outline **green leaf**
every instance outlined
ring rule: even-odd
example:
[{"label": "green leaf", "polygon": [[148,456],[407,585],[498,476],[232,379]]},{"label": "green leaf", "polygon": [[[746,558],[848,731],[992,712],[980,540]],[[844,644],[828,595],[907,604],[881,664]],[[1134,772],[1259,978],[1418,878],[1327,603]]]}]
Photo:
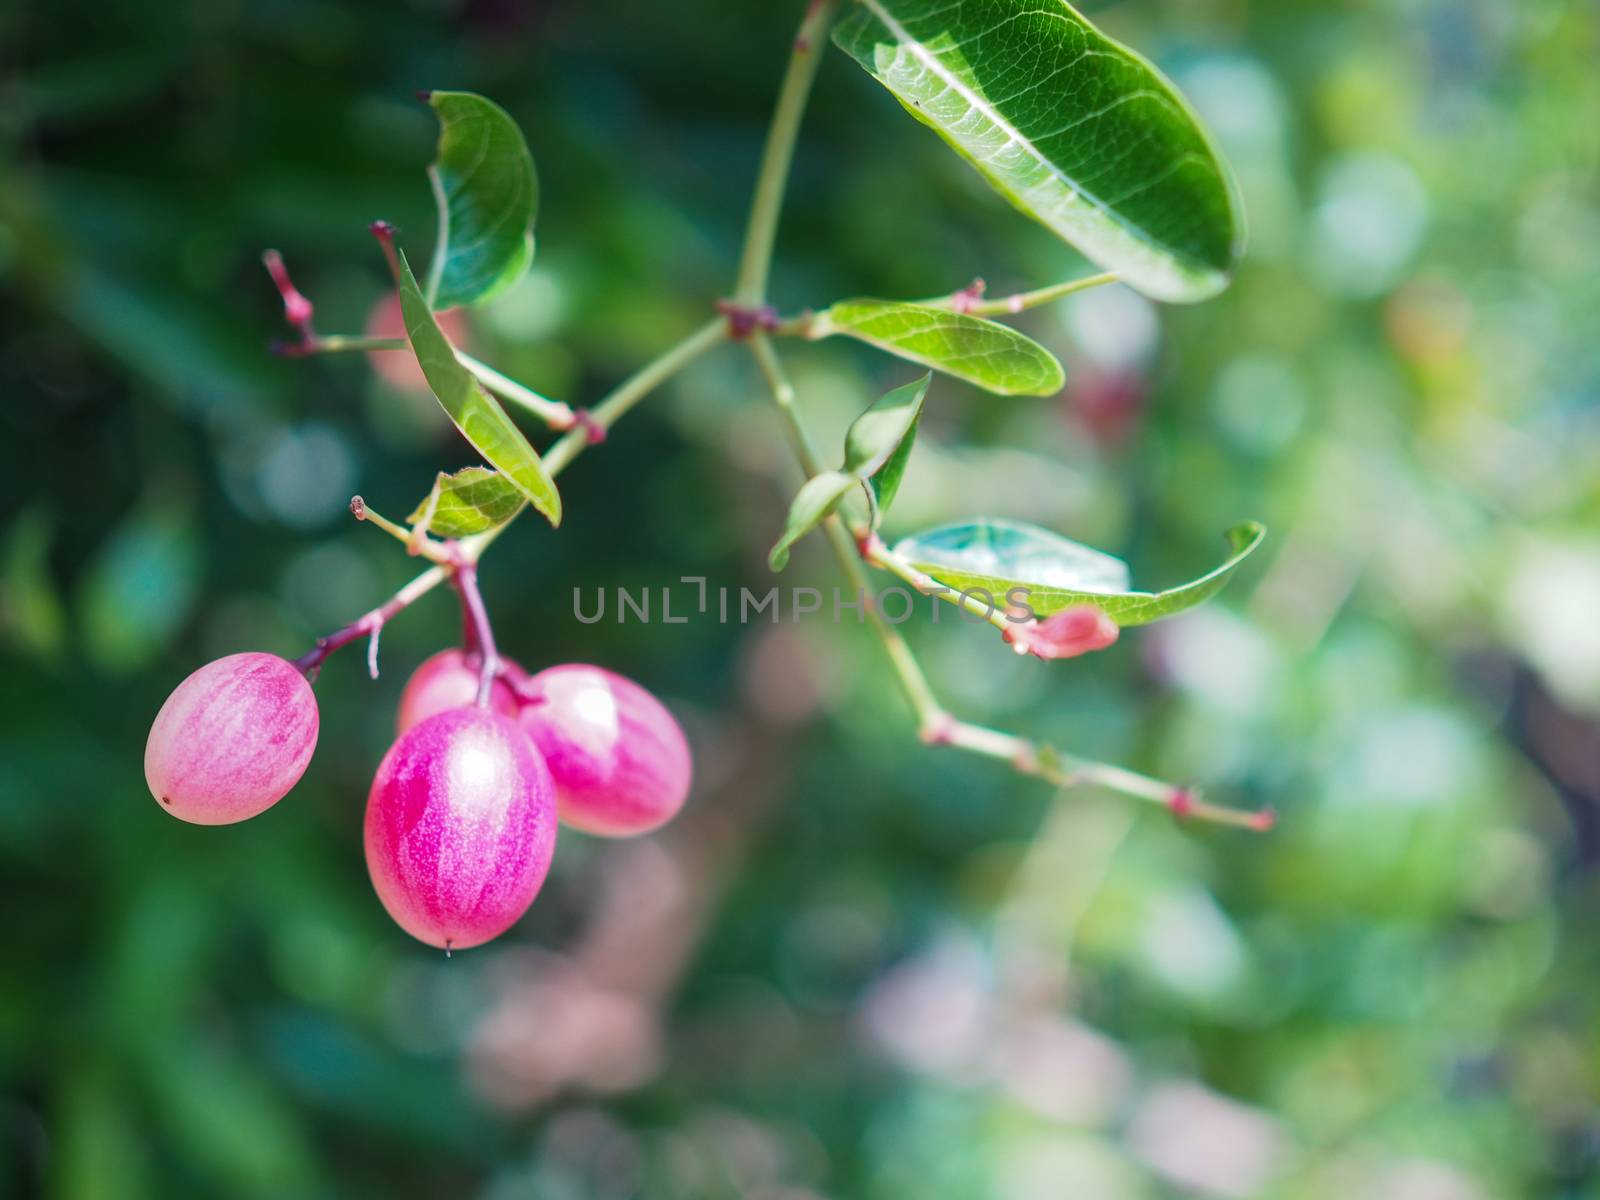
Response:
[{"label": "green leaf", "polygon": [[426,294],[435,310],[484,302],[517,281],[531,264],[534,250],[533,226],[538,204],[538,184],[533,161],[518,127],[499,105],[473,93],[434,91],[428,98],[442,125],[434,163],[428,168],[438,210],[438,237]]},{"label": "green leaf", "polygon": [[875,531],[883,516],[890,508],[896,496],[910,457],[921,415],[919,407],[906,434],[890,458],[872,480],[874,490],[873,527]]},{"label": "green leaf", "polygon": [[1258,547],[1265,535],[1265,527],[1255,521],[1240,525],[1226,532],[1231,556],[1217,568],[1190,582],[1158,593],[1129,590],[1128,568],[1121,560],[1029,524],[982,520],[945,526],[900,541],[893,551],[942,583],[958,590],[981,588],[1000,598],[1013,588],[1028,588],[1030,605],[1041,619],[1076,604],[1095,604],[1121,626],[1139,625],[1170,616],[1202,603],[1221,590],[1244,559]]},{"label": "green leaf", "polygon": [[1050,395],[1064,386],[1064,372],[1059,362],[1042,346],[1009,327],[979,317],[916,303],[870,299],[841,300],[811,319],[806,336],[815,339],[837,334],[853,337],[898,356],[960,378],[996,394]]},{"label": "green leaf", "polygon": [[1106,37],[1062,0],[976,0],[934,4],[924,0],[860,0],[857,8],[835,28],[834,41],[891,92],[912,116],[933,129],[1011,203],[1136,288],[1159,300],[1186,302],[1207,298],[1223,288],[1242,248],[1242,222],[1231,175],[1199,121],[1173,85],[1142,56]]},{"label": "green leaf", "polygon": [[561,501],[554,482],[531,445],[494,398],[487,393],[456,357],[453,347],[439,327],[403,255],[395,248],[394,267],[406,334],[428,385],[455,425],[487,462],[497,468],[554,527],[561,522]]},{"label": "green leaf", "polygon": [[407,518],[407,523],[445,538],[459,538],[496,528],[512,518],[521,507],[523,497],[516,487],[502,475],[482,467],[467,467],[453,474],[439,471],[431,492]]},{"label": "green leaf", "polygon": [[860,478],[873,477],[884,467],[906,439],[917,420],[931,380],[931,372],[918,380],[888,391],[853,422],[846,434],[844,471]]},{"label": "green leaf", "polygon": [[859,482],[855,477],[839,472],[823,472],[805,483],[792,503],[783,533],[769,555],[769,563],[774,572],[783,570],[789,559],[789,549],[795,542],[813,529],[831,514],[849,490]]}]

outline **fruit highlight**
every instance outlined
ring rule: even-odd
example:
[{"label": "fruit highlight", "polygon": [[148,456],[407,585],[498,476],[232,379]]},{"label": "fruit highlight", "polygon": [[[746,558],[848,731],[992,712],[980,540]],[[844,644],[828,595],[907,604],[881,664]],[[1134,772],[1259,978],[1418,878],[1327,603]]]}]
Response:
[{"label": "fruit highlight", "polygon": [[553,786],[543,760],[513,720],[474,705],[433,715],[403,735],[388,751],[371,786],[365,820],[365,853],[374,886],[389,915],[414,938],[447,951],[480,945],[504,932],[524,914],[542,886],[554,852],[557,829]]},{"label": "fruit highlight", "polygon": [[615,672],[583,664],[567,664],[540,671],[528,682],[521,722],[544,757],[554,779],[562,821],[576,829],[603,836],[628,836],[648,832],[663,825],[681,809],[689,790],[692,771],[689,747],[678,722],[648,690]]}]

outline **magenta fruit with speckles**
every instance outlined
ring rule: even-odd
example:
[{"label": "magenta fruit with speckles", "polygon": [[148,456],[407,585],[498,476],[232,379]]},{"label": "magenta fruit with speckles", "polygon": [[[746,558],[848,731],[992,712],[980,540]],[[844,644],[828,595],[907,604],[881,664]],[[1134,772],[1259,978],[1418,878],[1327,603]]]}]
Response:
[{"label": "magenta fruit with speckles", "polygon": [[[475,704],[481,674],[477,656],[469,656],[460,649],[448,649],[435,654],[423,662],[410,677],[402,694],[397,713],[397,734],[402,734],[436,713]],[[503,680],[497,679],[491,688],[491,705],[495,711],[515,718],[519,707],[516,696]],[[522,670],[509,660],[504,661],[514,671]]]},{"label": "magenta fruit with speckles", "polygon": [[626,678],[594,665],[568,664],[549,668],[534,675],[526,687],[530,698],[519,718],[544,757],[554,781],[562,821],[584,832],[606,836],[626,836],[648,832],[666,823],[681,809],[689,790],[692,769],[689,747],[678,722],[650,692]]},{"label": "magenta fruit with speckles", "polygon": [[429,716],[398,739],[383,758],[370,791],[365,820],[365,852],[371,878],[383,906],[404,930],[427,944],[449,950],[479,945],[501,934],[522,916],[539,891],[552,860],[558,826],[550,774],[533,744],[512,719],[472,705]]},{"label": "magenta fruit with speckles", "polygon": [[285,659],[267,653],[255,652],[230,655],[201,667],[185,679],[165,701],[151,728],[145,754],[145,777],[153,795],[171,814],[191,823],[209,825],[238,822],[259,814],[287,794],[301,778],[312,756],[318,736],[319,716],[314,694],[302,673]]}]

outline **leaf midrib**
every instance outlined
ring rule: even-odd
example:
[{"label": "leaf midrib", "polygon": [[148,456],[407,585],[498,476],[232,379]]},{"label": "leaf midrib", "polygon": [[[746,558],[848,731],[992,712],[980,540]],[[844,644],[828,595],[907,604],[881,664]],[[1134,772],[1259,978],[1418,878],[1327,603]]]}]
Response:
[{"label": "leaf midrib", "polygon": [[[1068,191],[1068,200],[1087,203],[1112,222],[1148,245],[1181,258],[1189,257],[1181,249],[1155,237],[1146,229],[1125,219],[1106,203],[1076,183],[1038,149],[1033,139],[1027,137],[988,101],[968,87],[876,0],[859,1],[880,20],[901,45],[913,54],[926,68],[1005,133],[1009,143],[1019,146],[1036,163]],[[1068,130],[1115,107],[1115,103],[1068,126]],[[1085,54],[1106,53],[1086,50]]]}]

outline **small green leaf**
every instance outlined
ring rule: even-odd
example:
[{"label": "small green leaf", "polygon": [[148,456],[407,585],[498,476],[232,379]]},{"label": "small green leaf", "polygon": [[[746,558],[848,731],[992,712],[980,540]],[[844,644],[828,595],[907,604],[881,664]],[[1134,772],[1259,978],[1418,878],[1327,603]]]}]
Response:
[{"label": "small green leaf", "polygon": [[431,307],[437,310],[486,301],[518,280],[531,264],[534,250],[533,228],[538,202],[538,183],[533,161],[518,127],[499,105],[473,93],[434,91],[428,99],[441,124],[435,162],[428,168],[438,210],[438,238],[426,289]]},{"label": "small green leaf", "polygon": [[1139,625],[1164,618],[1198,605],[1220,591],[1244,559],[1258,547],[1265,535],[1265,527],[1253,521],[1227,531],[1231,557],[1215,569],[1188,583],[1157,593],[1130,591],[1128,568],[1121,560],[1029,524],[980,520],[941,527],[898,542],[893,551],[941,582],[957,590],[981,588],[1000,598],[1015,587],[1028,589],[1031,608],[1042,618],[1077,604],[1095,604],[1121,626]]},{"label": "small green leaf", "polygon": [[941,371],[997,394],[1050,395],[1060,390],[1065,383],[1062,365],[1042,346],[1005,325],[974,316],[920,304],[872,299],[839,301],[813,318],[806,333],[812,339],[838,334],[854,337],[900,357]]},{"label": "small green leaf", "polygon": [[872,480],[874,490],[873,519],[874,531],[893,503],[904,475],[915,439],[922,412],[919,407],[906,434],[890,458]]},{"label": "small green leaf", "polygon": [[874,476],[885,466],[907,437],[917,420],[931,380],[931,372],[920,379],[887,392],[853,422],[846,434],[844,471],[862,478]]},{"label": "small green leaf", "polygon": [[808,480],[797,494],[791,506],[783,533],[769,555],[769,563],[774,572],[783,570],[789,559],[789,549],[795,542],[813,529],[832,513],[849,490],[857,484],[857,479],[851,475],[829,471]]},{"label": "small green leaf", "polygon": [[453,474],[439,471],[431,492],[407,518],[407,523],[444,538],[459,538],[493,529],[511,519],[521,507],[523,499],[519,490],[502,475],[482,467],[467,467]]},{"label": "small green leaf", "polygon": [[1172,84],[1143,57],[1105,36],[1063,0],[974,0],[937,4],[922,0],[863,0],[834,30],[835,42],[890,91],[912,116],[931,128],[1019,210],[1045,225],[1096,263],[1156,299],[1184,302],[1203,299],[1222,290],[1242,248],[1242,223],[1230,174],[1197,118]]},{"label": "small green leaf", "polygon": [[465,438],[555,527],[561,521],[561,501],[554,482],[531,445],[494,398],[487,393],[457,359],[453,347],[439,327],[402,253],[395,247],[394,268],[407,337],[430,389]]}]

